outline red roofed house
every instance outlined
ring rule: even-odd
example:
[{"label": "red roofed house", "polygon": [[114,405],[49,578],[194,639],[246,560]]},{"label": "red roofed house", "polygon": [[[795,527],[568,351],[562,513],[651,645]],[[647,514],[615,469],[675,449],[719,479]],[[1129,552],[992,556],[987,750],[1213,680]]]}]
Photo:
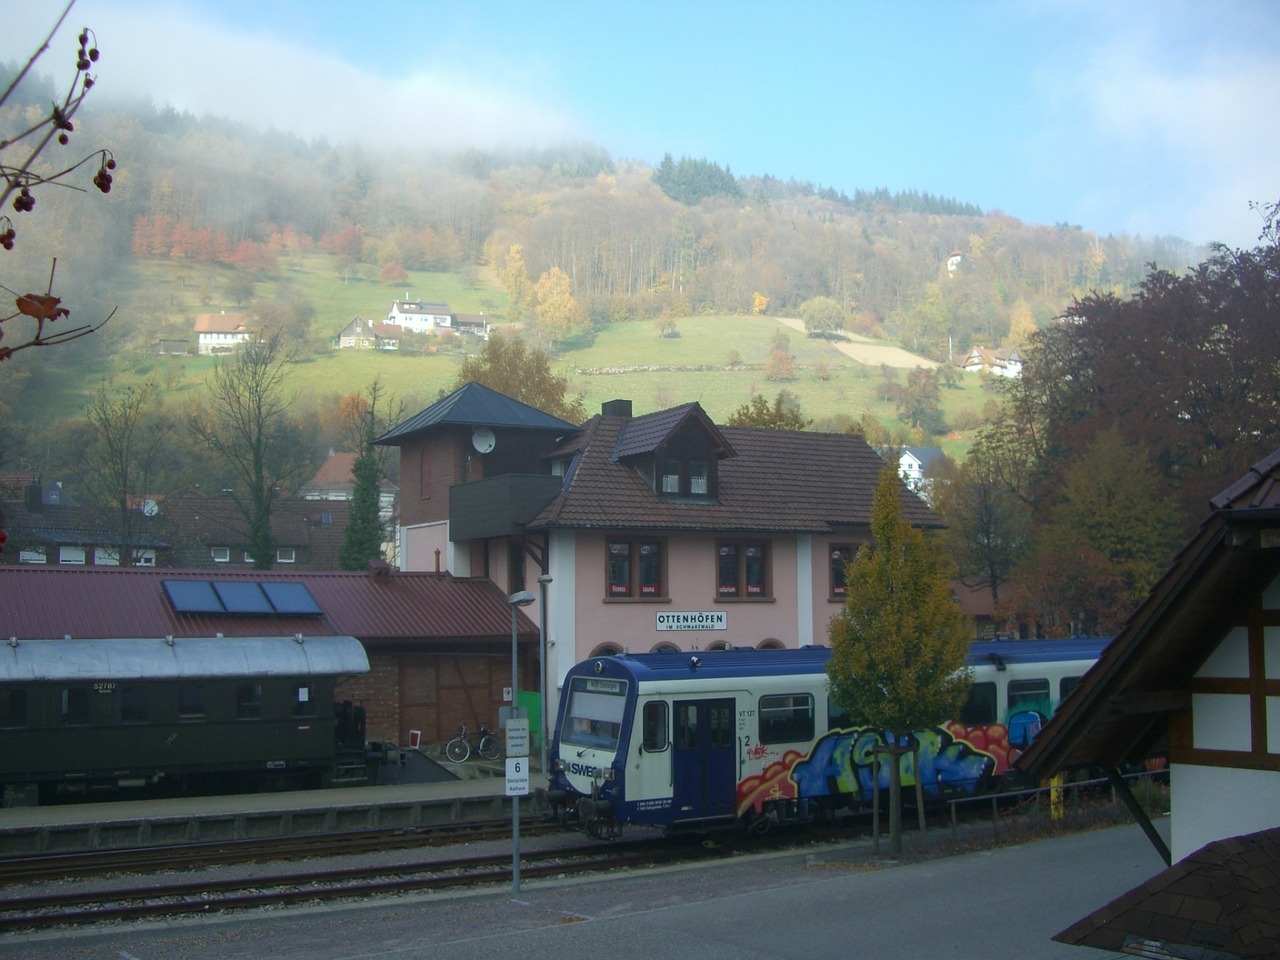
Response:
[{"label": "red roofed house", "polygon": [[[410,744],[410,731],[419,731],[424,745],[442,743],[457,733],[458,725],[485,722],[496,728],[504,692],[511,682],[512,615],[503,593],[487,580],[388,571],[384,565],[365,573],[239,570],[142,570],[129,568],[0,566],[0,635],[18,640],[70,637],[75,639],[349,635],[361,640],[369,657],[370,673],[350,679],[340,690],[341,697],[366,706],[368,740]],[[181,613],[168,601],[163,584],[170,579],[230,582],[289,582],[303,585],[319,609],[319,614]],[[521,613],[516,624],[525,687],[536,687],[533,670],[538,627]]]},{"label": "red roofed house", "polygon": [[195,318],[194,330],[197,335],[198,351],[199,355],[211,355],[231,353],[252,337],[252,332],[246,325],[246,315],[242,313],[222,313],[215,314],[200,314]]},{"label": "red roofed house", "polygon": [[[827,623],[844,599],[844,565],[869,534],[871,504],[884,460],[858,436],[715,425],[696,402],[633,418],[630,401],[614,401],[578,428],[472,382],[384,435],[377,442],[401,447],[401,553],[405,569],[443,570],[491,579],[509,594],[528,589],[544,600],[549,642],[549,695],[572,664],[600,652],[715,649],[731,646],[790,647],[827,642]],[[925,504],[904,486],[901,495],[905,516],[919,527],[942,525]]]}]

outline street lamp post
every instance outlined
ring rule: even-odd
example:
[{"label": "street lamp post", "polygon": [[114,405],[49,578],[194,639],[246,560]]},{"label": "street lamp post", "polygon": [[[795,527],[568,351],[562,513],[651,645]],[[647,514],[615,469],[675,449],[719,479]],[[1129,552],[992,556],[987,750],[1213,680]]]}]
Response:
[{"label": "street lamp post", "polygon": [[546,681],[547,673],[548,642],[547,635],[547,587],[554,579],[548,574],[542,574],[538,579],[540,590],[540,633],[539,637],[540,655],[539,689],[541,706],[541,714],[539,731],[540,751],[540,768],[542,776],[548,776],[548,706],[547,701],[548,685]]},{"label": "street lamp post", "polygon": [[[518,631],[517,608],[534,602],[534,595],[526,589],[512,594],[507,598],[511,611],[511,641],[512,670],[511,691],[512,702],[508,717],[508,721],[519,716],[518,699]],[[519,894],[520,876],[519,795],[512,795],[512,836],[513,840],[512,863],[512,895]]]}]

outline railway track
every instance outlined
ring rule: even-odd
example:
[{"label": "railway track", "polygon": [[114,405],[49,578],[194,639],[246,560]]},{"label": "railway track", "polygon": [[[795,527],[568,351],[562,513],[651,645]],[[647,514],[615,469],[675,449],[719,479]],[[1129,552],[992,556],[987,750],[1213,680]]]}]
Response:
[{"label": "railway track", "polygon": [[[0,890],[0,933],[29,932],[45,928],[198,914],[202,915],[273,906],[440,891],[508,882],[511,877],[511,853],[438,859],[406,864],[367,866],[327,866],[319,869],[273,868],[248,877],[217,879],[182,876],[138,876],[126,884],[34,893]],[[673,843],[657,840],[642,840],[529,853],[521,857],[522,878],[541,878],[727,857],[735,853],[733,845]]]}]

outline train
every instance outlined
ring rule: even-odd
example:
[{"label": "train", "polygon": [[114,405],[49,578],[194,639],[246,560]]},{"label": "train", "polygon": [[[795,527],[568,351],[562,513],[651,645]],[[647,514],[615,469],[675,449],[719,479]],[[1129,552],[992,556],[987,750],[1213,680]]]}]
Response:
[{"label": "train", "polygon": [[[823,645],[783,650],[737,649],[689,653],[670,651],[593,657],[570,668],[565,678],[553,736],[546,798],[556,818],[596,837],[617,837],[626,823],[670,829],[735,822],[759,832],[776,823],[830,817],[840,810],[869,806],[875,791],[887,789],[892,771],[883,762],[873,776],[873,752],[891,738],[885,731],[853,725],[828,696],[826,669],[831,650]],[[965,661],[974,680],[964,707],[955,719],[910,735],[920,761],[918,775],[926,800],[972,795],[1011,785],[1018,773],[1011,765],[1099,656],[1112,638],[973,641]],[[912,752],[901,759],[901,784],[914,788],[917,778]]]},{"label": "train", "polygon": [[174,795],[297,789],[366,781],[369,768],[363,707],[339,696],[344,679],[368,672],[369,662],[362,644],[352,636],[171,637],[155,639],[10,639],[0,643],[0,784],[3,806],[26,806],[132,795]]}]

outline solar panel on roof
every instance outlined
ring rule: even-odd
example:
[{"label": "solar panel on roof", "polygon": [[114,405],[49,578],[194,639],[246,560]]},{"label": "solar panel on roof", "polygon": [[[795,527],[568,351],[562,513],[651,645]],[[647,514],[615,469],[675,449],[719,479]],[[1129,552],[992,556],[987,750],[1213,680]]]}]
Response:
[{"label": "solar panel on roof", "polygon": [[258,582],[236,581],[214,581],[213,587],[221,601],[226,612],[236,614],[270,614],[276,612]]},{"label": "solar panel on roof", "polygon": [[213,614],[225,612],[225,608],[209,581],[197,580],[163,580],[162,584],[171,605],[176,613]]},{"label": "solar panel on roof", "polygon": [[261,584],[262,590],[270,600],[276,612],[280,614],[305,615],[320,615],[323,611],[311,594],[306,585],[300,582],[267,581]]}]

